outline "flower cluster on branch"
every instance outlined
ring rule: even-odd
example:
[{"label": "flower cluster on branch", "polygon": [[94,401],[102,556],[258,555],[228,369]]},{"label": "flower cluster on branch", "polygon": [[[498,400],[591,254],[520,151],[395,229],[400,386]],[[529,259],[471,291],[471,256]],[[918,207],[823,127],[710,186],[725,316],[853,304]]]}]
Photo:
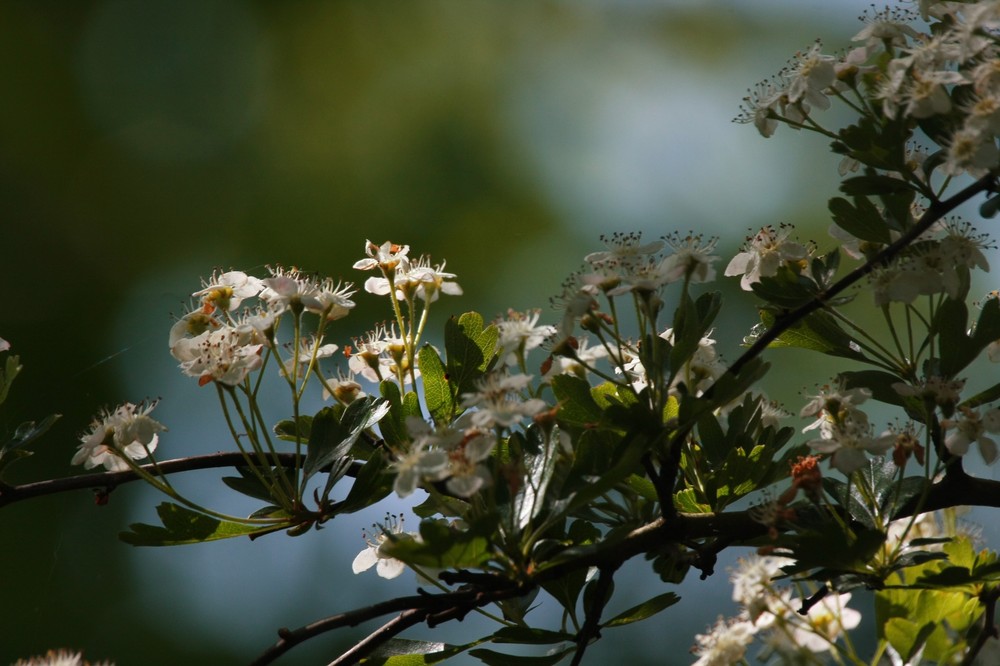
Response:
[{"label": "flower cluster on branch", "polygon": [[[954,215],[958,206],[979,198],[986,218],[1000,209],[997,177],[1000,172],[1000,1],[925,2],[915,10],[869,11],[850,51],[830,56],[817,41],[747,95],[739,118],[770,138],[781,124],[826,136],[842,159],[840,195],[830,199],[831,241],[801,242],[791,224],[768,225],[752,233],[721,271],[754,300],[760,319],[748,328],[742,349],[720,350],[714,331],[724,299],[710,287],[717,278],[718,239],[687,231],[649,240],[636,233],[611,233],[564,284],[550,325],[539,311],[509,312],[489,323],[476,311],[447,318],[437,338],[427,332],[432,313],[462,291],[453,272],[399,243],[366,241],[353,269],[366,273],[363,292],[386,303],[387,319],[364,332],[345,330],[357,292],[352,284],[277,266],[260,278],[238,270],[219,271],[192,292],[193,306],[169,330],[168,346],[182,373],[216,395],[236,449],[225,458],[157,461],[164,426],[149,417],[155,403],[126,403],[98,415],[71,461],[105,473],[13,486],[0,483],[0,504],[83,486],[106,494],[125,481],[143,479],[170,498],[157,508],[162,525],[133,524],[121,539],[138,546],[173,545],[282,532],[295,536],[330,525],[341,514],[373,510],[392,493],[415,502],[416,521],[394,513],[365,532],[351,570],[393,579],[412,569],[425,590],[279,633],[279,640],[254,663],[265,664],[319,633],[393,615],[332,663],[421,655],[432,662],[465,653],[491,665],[518,660],[485,644],[545,645],[544,663],[582,663],[589,645],[618,626],[649,619],[681,601],[670,588],[694,571],[712,576],[718,553],[736,545],[757,549],[731,577],[739,611],[693,639],[696,666],[744,663],[755,641],[760,659],[777,663],[985,663],[998,648],[994,605],[1000,593],[1000,559],[960,525],[953,507],[966,504],[1000,507],[1000,483],[969,476],[964,459],[975,448],[987,464],[999,457],[1000,383],[982,385],[971,369],[1000,359],[1000,298],[976,293],[977,274],[988,272],[992,240]],[[772,402],[759,388],[772,350],[793,347],[842,359],[845,368],[791,412]],[[224,464],[236,469],[223,483],[262,504],[249,516],[233,516],[195,502],[173,487],[171,474]],[[616,574],[625,562],[643,556],[665,588],[608,618]],[[473,612],[497,624],[494,631],[458,646],[397,639],[411,627],[462,619]],[[260,408],[269,367],[288,390],[289,418],[270,424]],[[0,474],[52,423],[25,424],[0,450]],[[876,651],[869,661],[849,638],[864,619],[875,626]],[[837,103],[854,113],[852,124],[830,129],[816,116]],[[9,353],[0,382],[0,402],[21,366],[2,339],[0,353]],[[559,620],[539,627],[530,611],[541,603],[561,608]],[[314,414],[303,413],[303,398],[311,389],[330,403]],[[874,607],[860,608],[858,589],[874,591]],[[874,311],[884,325],[861,324],[863,310]],[[875,417],[888,409],[895,419],[880,425]]]}]

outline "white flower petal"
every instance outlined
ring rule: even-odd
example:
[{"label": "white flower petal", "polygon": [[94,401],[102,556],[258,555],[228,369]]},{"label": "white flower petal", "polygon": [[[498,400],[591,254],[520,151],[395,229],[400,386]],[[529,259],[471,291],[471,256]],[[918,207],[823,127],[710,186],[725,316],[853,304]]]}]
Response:
[{"label": "white flower petal", "polygon": [[379,560],[377,553],[377,549],[369,546],[362,550],[355,558],[352,563],[352,571],[356,574],[366,571],[376,564]]}]

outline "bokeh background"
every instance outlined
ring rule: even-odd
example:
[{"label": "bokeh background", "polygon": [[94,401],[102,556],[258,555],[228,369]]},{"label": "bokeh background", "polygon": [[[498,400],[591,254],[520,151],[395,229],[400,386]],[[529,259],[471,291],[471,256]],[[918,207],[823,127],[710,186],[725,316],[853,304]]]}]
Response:
[{"label": "bokeh background", "polygon": [[[836,193],[837,161],[821,139],[784,130],[765,142],[751,126],[731,123],[745,90],[822,35],[831,49],[847,43],[868,0],[598,0],[527,2],[256,2],[233,0],[7,2],[0,4],[0,336],[10,341],[26,367],[0,417],[0,429],[54,412],[64,415],[30,459],[9,470],[11,484],[66,475],[77,437],[100,407],[161,396],[156,416],[170,427],[159,449],[165,458],[231,448],[211,390],[179,375],[166,347],[167,330],[212,268],[238,268],[264,276],[268,264],[285,264],[348,279],[367,239],[405,243],[440,260],[458,275],[466,295],[439,302],[437,321],[475,307],[489,319],[509,308],[544,307],[603,232],[642,230],[650,239],[674,229],[720,235],[720,255],[732,256],[748,228],[787,221],[827,246],[825,200]],[[116,490],[108,506],[97,507],[87,491],[45,498],[0,510],[0,664],[63,646],[124,665],[244,664],[273,642],[276,630],[414,590],[412,575],[393,581],[350,573],[362,526],[380,518],[385,508],[340,520],[298,539],[275,536],[166,550],[131,548],[115,538],[130,522],[155,520],[156,493],[135,485]],[[725,572],[730,557],[712,580],[684,583],[681,604],[645,623],[611,631],[588,654],[591,663],[688,664],[693,635],[732,609]],[[779,356],[767,390],[797,412],[802,389],[833,374],[790,352]],[[325,664],[364,629],[327,635],[291,652],[280,664]],[[342,345],[388,316],[383,302],[361,295],[357,309],[333,334]],[[755,318],[749,299],[721,319],[716,338],[729,358]],[[643,562],[632,562],[619,581],[619,611],[658,583]],[[204,501],[233,507],[215,473],[181,483]],[[465,642],[489,630],[471,619],[438,632],[413,631],[407,636]],[[536,617],[559,622],[544,602]],[[285,416],[276,398],[273,417]]]}]

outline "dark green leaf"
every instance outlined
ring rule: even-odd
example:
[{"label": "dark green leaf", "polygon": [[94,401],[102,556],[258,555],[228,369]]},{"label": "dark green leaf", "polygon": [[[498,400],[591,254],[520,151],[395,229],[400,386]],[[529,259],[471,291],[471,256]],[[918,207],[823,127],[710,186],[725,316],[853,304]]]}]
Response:
[{"label": "dark green leaf", "polygon": [[382,453],[376,451],[360,469],[347,496],[337,507],[337,513],[352,513],[372,505],[380,501],[390,493],[392,489],[395,475],[388,470],[388,464]]},{"label": "dark green leaf", "polygon": [[[338,417],[332,408],[326,407],[317,412],[313,418],[308,443],[307,453],[303,468],[304,479],[308,480],[320,469],[329,464],[336,458],[341,456],[350,449],[351,439],[351,433],[342,426]],[[342,445],[347,442],[346,450]]]},{"label": "dark green leaf", "polygon": [[410,439],[405,421],[407,416],[413,415],[420,416],[420,408],[418,396],[415,392],[409,391],[405,395],[401,394],[398,386],[393,380],[386,380],[380,383],[380,394],[389,402],[388,413],[379,423],[379,431],[386,442],[390,447],[403,447]]},{"label": "dark green leaf", "polygon": [[135,523],[130,525],[131,532],[123,532],[119,534],[120,540],[135,546],[165,546],[197,543],[243,536],[257,536],[289,527],[293,523],[261,524],[245,524],[221,520],[172,503],[164,502],[156,508],[164,527]]},{"label": "dark green leaf", "polygon": [[324,495],[347,469],[347,460],[352,449],[364,431],[378,423],[390,410],[390,401],[380,398],[362,397],[351,403],[338,419],[336,412],[328,407],[321,410],[314,416],[303,471],[306,481],[321,470],[337,461],[343,463],[334,466]]},{"label": "dark green leaf", "polygon": [[726,458],[729,448],[725,433],[715,415],[710,412],[705,412],[698,420],[698,428],[699,442],[708,467],[713,467],[722,463]]},{"label": "dark green leaf", "polygon": [[846,371],[838,374],[838,378],[842,381],[845,388],[866,388],[870,390],[874,399],[891,405],[904,406],[905,402],[903,398],[894,388],[894,384],[903,383],[902,379],[895,375],[879,370],[863,370],[861,371]]},{"label": "dark green leaf", "polygon": [[412,565],[442,569],[479,567],[491,558],[490,540],[485,536],[477,533],[475,526],[467,530],[459,530],[441,521],[424,520],[420,525],[421,540],[411,539],[402,539],[387,541],[381,547],[384,552],[405,562]]},{"label": "dark green leaf", "polygon": [[505,654],[486,649],[473,649],[468,653],[489,666],[548,666],[557,664],[566,656],[576,650],[575,646],[550,655],[535,657]]},{"label": "dark green leaf", "polygon": [[838,226],[855,237],[865,241],[882,244],[887,244],[891,242],[890,230],[874,205],[866,197],[856,197],[856,206],[843,198],[838,197],[830,200],[828,206],[834,221]]},{"label": "dark green leaf", "polygon": [[[933,330],[939,337],[940,365],[939,371],[944,377],[953,378],[975,359],[981,349],[977,349],[975,344],[966,334],[968,326],[968,311],[964,302],[948,298],[940,305],[933,322]],[[995,310],[996,299],[991,299],[987,304],[993,302]],[[986,314],[985,306],[982,314]]]},{"label": "dark green leaf", "polygon": [[996,216],[996,215],[1000,209],[1000,195],[996,195],[989,198],[980,206],[980,215],[985,218],[990,219]]},{"label": "dark green leaf", "polygon": [[240,475],[239,477],[223,477],[222,480],[225,485],[238,492],[253,498],[269,502],[275,500],[270,490],[261,479],[256,476],[250,468],[244,467],[237,467],[236,470]]},{"label": "dark green leaf", "polygon": [[561,604],[565,611],[571,615],[575,615],[578,598],[586,582],[587,568],[579,568],[555,579],[542,584],[542,588]]}]

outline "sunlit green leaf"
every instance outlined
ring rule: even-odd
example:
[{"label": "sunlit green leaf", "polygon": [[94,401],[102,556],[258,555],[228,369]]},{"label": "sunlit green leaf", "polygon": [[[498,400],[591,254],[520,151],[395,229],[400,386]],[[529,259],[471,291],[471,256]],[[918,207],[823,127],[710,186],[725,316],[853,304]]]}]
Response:
[{"label": "sunlit green leaf", "polygon": [[484,321],[480,313],[468,312],[457,318],[452,317],[445,325],[445,347],[447,362],[448,381],[456,388],[456,395],[460,396],[465,393],[473,393],[476,389],[475,382],[490,368],[496,359],[499,331],[494,325],[484,326]]},{"label": "sunlit green leaf", "polygon": [[712,513],[712,508],[708,504],[698,502],[696,498],[696,492],[689,488],[673,494],[674,505],[677,510],[684,513]]},{"label": "sunlit green leaf", "polygon": [[442,424],[449,424],[457,412],[456,397],[453,393],[452,385],[449,381],[447,372],[436,350],[429,345],[424,345],[418,355],[424,392],[425,403],[435,423]]},{"label": "sunlit green leaf", "polygon": [[603,624],[604,627],[613,627],[620,626],[647,619],[679,601],[680,597],[672,592],[666,592],[650,599],[625,611]]},{"label": "sunlit green leaf", "polygon": [[[853,345],[853,339],[845,332],[831,315],[821,311],[812,313],[780,334],[778,338],[768,346],[773,347],[797,347],[830,355],[857,360],[865,360],[865,356]],[[762,310],[761,315],[762,322],[769,328],[775,324],[774,314]]]},{"label": "sunlit green leaf", "polygon": [[591,393],[591,388],[588,382],[578,377],[567,374],[561,374],[552,378],[551,385],[559,405],[558,418],[560,422],[577,427],[587,427],[596,425],[601,421],[603,413]]}]

